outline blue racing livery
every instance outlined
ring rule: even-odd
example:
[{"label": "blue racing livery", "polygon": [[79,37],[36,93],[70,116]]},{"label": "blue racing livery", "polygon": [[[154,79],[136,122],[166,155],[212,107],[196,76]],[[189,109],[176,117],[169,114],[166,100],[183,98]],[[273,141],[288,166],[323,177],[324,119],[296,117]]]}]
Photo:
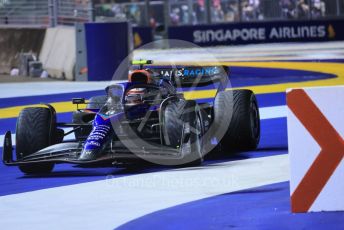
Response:
[{"label": "blue racing livery", "polygon": [[[256,98],[253,92],[249,90],[226,90],[228,83],[229,68],[225,66],[152,66],[152,62],[138,61],[139,69],[135,66],[128,72],[128,82],[113,84],[105,88],[106,94],[91,97],[88,103],[84,98],[73,98],[73,104],[86,104],[86,109],[76,109],[72,116],[72,123],[65,123],[57,122],[55,109],[47,103],[45,108],[39,107],[26,108],[20,113],[16,127],[16,158],[13,157],[13,152],[11,132],[7,132],[4,139],[3,158],[3,163],[8,166],[18,166],[23,173],[29,174],[50,173],[56,163],[70,163],[84,166],[105,165],[129,165],[144,161],[159,164],[194,166],[202,164],[205,154],[220,151],[226,152],[257,149],[260,138],[260,123],[258,106]],[[218,88],[214,99],[203,103],[185,99],[183,94],[176,89],[186,87],[203,87],[212,84]],[[72,133],[76,136],[74,140],[64,140],[64,137]],[[72,130],[65,133],[63,127],[67,127]],[[37,140],[34,144],[31,140]]]}]

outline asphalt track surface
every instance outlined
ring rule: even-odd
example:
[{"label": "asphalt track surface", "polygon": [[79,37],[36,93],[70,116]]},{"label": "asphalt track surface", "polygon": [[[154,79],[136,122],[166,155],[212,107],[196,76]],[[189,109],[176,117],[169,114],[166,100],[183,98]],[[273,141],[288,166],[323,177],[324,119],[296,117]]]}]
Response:
[{"label": "asphalt track surface", "polygon": [[[239,228],[248,229],[344,229],[344,212],[297,214],[290,214],[289,191],[289,169],[286,122],[285,89],[291,87],[333,85],[344,85],[344,65],[341,60],[322,60],[322,62],[299,61],[247,62],[223,63],[231,65],[231,86],[235,88],[250,88],[256,92],[261,112],[262,135],[259,147],[256,151],[218,157],[205,162],[204,166],[195,168],[144,167],[133,170],[113,168],[95,168],[91,169],[77,168],[70,165],[58,165],[52,174],[40,176],[24,176],[17,168],[0,165],[0,229],[21,229],[25,228],[46,229],[59,229],[63,228],[74,229],[149,229],[153,228],[170,229],[184,228],[199,229]],[[48,101],[57,107],[59,121],[70,121],[74,106],[69,102],[72,97],[88,97],[102,93],[105,82],[91,85],[47,82],[41,83],[0,84],[2,95],[0,99],[0,142],[6,130],[15,131],[16,116],[23,107]],[[211,87],[198,89],[197,93],[186,92],[187,97],[208,101],[214,91]]]}]

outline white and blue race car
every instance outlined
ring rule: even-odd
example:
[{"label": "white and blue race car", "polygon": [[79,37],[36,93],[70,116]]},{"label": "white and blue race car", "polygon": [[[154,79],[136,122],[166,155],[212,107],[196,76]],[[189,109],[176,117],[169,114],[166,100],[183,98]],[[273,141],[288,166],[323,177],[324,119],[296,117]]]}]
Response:
[{"label": "white and blue race car", "polygon": [[[50,173],[56,163],[70,163],[84,166],[107,165],[128,165],[144,161],[157,164],[191,166],[200,165],[206,154],[216,151],[228,152],[250,150],[256,149],[260,138],[260,125],[259,112],[256,98],[253,92],[249,90],[226,90],[229,72],[228,67],[220,66],[154,66],[151,61],[135,61],[127,82],[107,86],[105,94],[93,97],[87,102],[84,98],[73,99],[74,104],[86,104],[86,109],[77,109],[73,114],[72,123],[57,123],[55,109],[49,104],[44,107],[31,107],[23,109],[18,118],[16,128],[16,153],[14,157],[10,130],[6,133],[4,142],[3,155],[3,164],[10,166],[18,166],[23,173],[30,174]],[[179,88],[196,88],[213,85],[217,88],[215,97],[211,101],[201,103],[196,100],[186,100]],[[76,134],[74,140],[64,140],[64,137],[72,133]],[[63,132],[65,127],[73,128],[68,132]]]}]

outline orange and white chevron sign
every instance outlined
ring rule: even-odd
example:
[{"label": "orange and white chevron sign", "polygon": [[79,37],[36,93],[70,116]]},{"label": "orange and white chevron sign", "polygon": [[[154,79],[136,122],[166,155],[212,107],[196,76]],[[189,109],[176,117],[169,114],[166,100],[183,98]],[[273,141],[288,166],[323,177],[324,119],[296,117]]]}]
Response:
[{"label": "orange and white chevron sign", "polygon": [[296,89],[287,90],[287,99],[288,113],[287,117],[288,129],[288,143],[290,162],[291,175],[290,182],[291,204],[292,212],[340,211],[344,209],[344,138],[344,86],[338,86],[334,87],[327,87]]}]

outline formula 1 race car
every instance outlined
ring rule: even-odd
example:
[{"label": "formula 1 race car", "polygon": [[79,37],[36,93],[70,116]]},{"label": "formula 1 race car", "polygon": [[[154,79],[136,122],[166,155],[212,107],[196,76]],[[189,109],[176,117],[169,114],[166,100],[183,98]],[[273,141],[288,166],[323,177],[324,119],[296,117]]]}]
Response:
[{"label": "formula 1 race car", "polygon": [[[135,61],[129,73],[128,82],[110,85],[106,89],[106,94],[93,97],[87,101],[83,98],[74,98],[73,102],[77,108],[73,114],[72,123],[60,123],[56,121],[56,113],[54,108],[48,104],[38,107],[30,107],[22,110],[17,120],[16,131],[16,160],[14,160],[12,143],[10,130],[6,133],[3,150],[3,161],[6,166],[18,166],[22,172],[29,174],[50,173],[56,163],[70,163],[85,167],[99,165],[115,165],[124,166],[144,161],[157,164],[191,166],[200,165],[203,161],[205,154],[216,150],[224,152],[255,150],[260,140],[260,122],[257,102],[254,93],[249,90],[226,90],[229,72],[228,67],[222,66],[154,66],[151,61]],[[199,92],[216,91],[214,99],[198,101],[186,99],[179,89],[199,89],[203,87],[207,89]],[[72,133],[76,136],[72,140],[64,138]],[[86,104],[86,109],[79,109],[80,104]],[[188,98],[192,97],[192,92],[188,91]],[[214,88],[209,89],[210,85],[217,86]]]}]

